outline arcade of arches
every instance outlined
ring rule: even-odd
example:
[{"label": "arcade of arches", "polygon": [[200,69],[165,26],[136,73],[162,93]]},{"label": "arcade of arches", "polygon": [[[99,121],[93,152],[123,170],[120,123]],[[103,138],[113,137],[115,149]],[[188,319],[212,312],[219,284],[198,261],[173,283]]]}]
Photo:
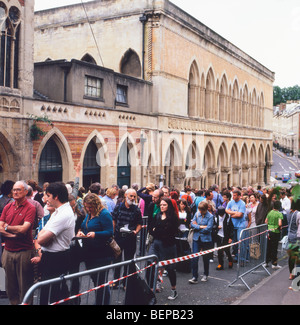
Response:
[{"label": "arcade of arches", "polygon": [[[107,144],[100,133],[89,137],[77,156],[82,165],[81,184],[87,188],[92,182],[100,182],[105,188],[113,184],[124,185],[130,185],[134,183],[143,184],[150,182],[158,183],[162,178],[164,183],[172,188],[181,188],[185,185],[190,185],[197,188],[207,187],[215,183],[219,184],[221,188],[229,186],[254,186],[268,184],[272,163],[271,148],[269,144],[265,145],[260,141],[240,142],[232,139],[227,141],[200,136],[187,137],[183,134],[170,135],[166,133],[159,139],[159,135],[155,133],[148,133],[143,144],[135,136],[130,134],[121,140]],[[61,132],[53,132],[51,136],[41,141],[37,147],[34,178],[41,184],[46,181],[71,181],[73,176],[71,172],[74,168],[73,158],[75,153]],[[6,150],[5,145],[0,146],[0,182],[12,176],[10,172],[13,148]],[[161,152],[153,150],[152,143],[161,141]],[[1,144],[9,143],[2,138]],[[144,158],[140,157],[142,149]]]}]

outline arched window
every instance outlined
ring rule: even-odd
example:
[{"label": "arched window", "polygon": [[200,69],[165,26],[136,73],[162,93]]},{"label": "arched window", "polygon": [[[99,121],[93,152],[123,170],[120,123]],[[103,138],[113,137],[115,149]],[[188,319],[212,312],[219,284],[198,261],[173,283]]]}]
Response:
[{"label": "arched window", "polygon": [[47,143],[44,148],[41,155],[39,167],[39,183],[42,184],[45,182],[49,182],[49,183],[58,181],[62,181],[62,160],[60,152],[58,147],[56,143],[52,137]]},{"label": "arched window", "polygon": [[139,57],[136,52],[131,49],[129,49],[124,55],[121,60],[120,67],[120,72],[127,75],[139,78],[141,77],[141,63]]},{"label": "arched window", "polygon": [[87,62],[88,63],[97,64],[94,58],[89,54],[85,54],[82,58],[81,61]]},{"label": "arched window", "polygon": [[130,186],[131,182],[131,170],[130,155],[130,151],[129,146],[128,148],[129,143],[128,139],[123,142],[123,143],[118,156],[117,179],[118,186],[121,187],[124,185]]},{"label": "arched window", "polygon": [[20,18],[21,14],[18,8],[12,5],[9,9],[1,0],[0,2],[0,28],[1,36],[0,59],[0,86],[3,86],[13,88],[18,88],[18,73],[19,49],[20,27]]},{"label": "arched window", "polygon": [[83,185],[87,190],[91,184],[96,182],[100,182],[101,169],[98,154],[98,149],[94,141],[91,141],[87,147],[84,159],[83,168]]},{"label": "arched window", "polygon": [[196,63],[195,60],[191,66],[189,75],[188,94],[188,115],[191,116],[196,116],[200,113],[198,111],[200,92],[200,87],[199,82],[200,84],[199,77],[199,71]]}]

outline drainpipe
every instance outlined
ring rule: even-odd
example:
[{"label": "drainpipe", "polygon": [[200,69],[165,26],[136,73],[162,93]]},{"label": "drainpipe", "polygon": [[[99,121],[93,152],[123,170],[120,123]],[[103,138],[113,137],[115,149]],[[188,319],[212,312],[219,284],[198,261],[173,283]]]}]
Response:
[{"label": "drainpipe", "polygon": [[71,62],[67,62],[61,65],[60,66],[64,72],[64,95],[63,93],[64,98],[64,102],[67,102],[67,77],[70,71],[72,65]]},{"label": "drainpipe", "polygon": [[142,39],[142,79],[145,80],[145,29],[146,23],[148,19],[147,15],[143,14],[144,15],[140,17],[139,20],[143,25],[142,34],[143,32]]}]

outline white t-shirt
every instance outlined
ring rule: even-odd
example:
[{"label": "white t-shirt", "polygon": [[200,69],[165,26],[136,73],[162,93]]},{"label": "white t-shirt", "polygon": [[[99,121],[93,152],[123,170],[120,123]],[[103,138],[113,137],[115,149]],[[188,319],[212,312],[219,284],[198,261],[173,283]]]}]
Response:
[{"label": "white t-shirt", "polygon": [[70,248],[70,244],[72,239],[75,235],[75,216],[73,211],[69,203],[66,203],[56,209],[43,229],[47,230],[53,233],[55,236],[51,243],[46,247],[42,246],[42,251],[53,252],[59,252],[64,251]]},{"label": "white t-shirt", "polygon": [[224,230],[223,226],[225,217],[225,213],[223,216],[219,216],[219,226],[221,226],[221,227],[218,232],[218,235],[223,238],[224,238]]}]

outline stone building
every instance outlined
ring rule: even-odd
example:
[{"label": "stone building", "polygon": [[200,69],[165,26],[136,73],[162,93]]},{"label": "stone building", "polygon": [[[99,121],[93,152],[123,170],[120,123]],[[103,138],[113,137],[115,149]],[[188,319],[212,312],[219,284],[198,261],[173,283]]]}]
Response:
[{"label": "stone building", "polygon": [[274,107],[273,124],[273,141],[277,148],[287,154],[293,156],[293,155],[298,156],[300,147],[299,143],[300,135],[300,101],[294,102],[289,102],[284,105],[281,105],[277,107]]},{"label": "stone building", "polygon": [[0,23],[1,37],[0,60],[0,182],[9,179],[16,180],[22,178],[28,179],[31,175],[32,169],[32,144],[28,135],[30,123],[27,113],[32,111],[33,87],[33,35],[34,29],[32,23],[27,24],[34,20],[34,1],[27,1],[25,6],[23,0],[11,0],[9,1],[0,1]]},{"label": "stone building", "polygon": [[[101,0],[37,12],[34,18],[34,83],[35,95],[29,94],[23,96],[32,104],[15,114],[26,124],[25,137],[28,148],[21,146],[32,168],[32,177],[42,182],[52,175],[54,179],[70,180],[74,178],[74,166],[80,161],[83,166],[81,183],[86,185],[92,181],[98,180],[105,186],[137,183],[144,185],[150,181],[157,183],[162,179],[168,186],[180,188],[186,183],[198,188],[217,183],[222,187],[230,185],[253,185],[269,183],[272,160],[272,104],[274,73],[228,41],[167,0]],[[32,142],[27,136],[31,121],[25,117],[27,113],[37,116],[47,115],[53,125],[36,122],[47,134]],[[26,18],[25,11],[32,15],[32,1],[25,1],[26,10],[17,1],[1,0],[0,4],[8,6],[15,2],[23,9],[21,20]],[[32,40],[25,46],[32,50],[33,36],[33,25],[26,26],[27,36]],[[33,78],[33,67],[30,56],[26,78]],[[3,138],[9,138],[9,134],[1,134]]]}]

